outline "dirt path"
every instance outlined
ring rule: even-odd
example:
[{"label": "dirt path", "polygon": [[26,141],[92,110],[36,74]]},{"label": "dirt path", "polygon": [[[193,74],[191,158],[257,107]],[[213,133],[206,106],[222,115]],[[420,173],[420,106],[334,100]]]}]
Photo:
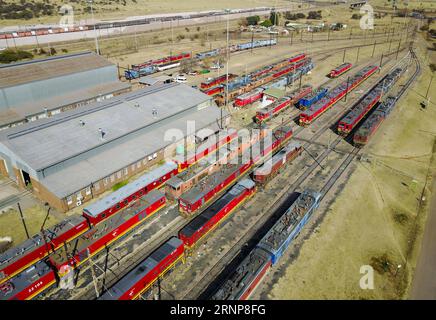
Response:
[{"label": "dirt path", "polygon": [[436,279],[434,276],[436,268],[436,191],[436,174],[433,178],[433,184],[432,188],[433,192],[432,197],[429,214],[426,226],[420,255],[416,269],[410,298],[414,300],[432,300],[436,299]]}]

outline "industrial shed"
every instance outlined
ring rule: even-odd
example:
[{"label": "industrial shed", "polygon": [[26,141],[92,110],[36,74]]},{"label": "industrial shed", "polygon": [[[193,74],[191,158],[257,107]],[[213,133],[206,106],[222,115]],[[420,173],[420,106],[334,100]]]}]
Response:
[{"label": "industrial shed", "polygon": [[[224,112],[224,120],[220,121],[222,112],[213,101],[211,97],[183,84],[172,83],[149,87],[59,114],[52,117],[1,131],[0,136],[0,172],[14,180],[22,187],[31,186],[36,196],[62,211],[66,211],[112,188],[114,184],[129,178],[164,160],[164,155],[174,152],[176,145],[189,139],[195,140],[198,130],[208,128],[212,134],[220,129],[221,121],[226,128],[229,120],[228,114]],[[172,139],[171,135],[175,130],[181,134],[181,139]],[[195,121],[195,130],[188,129]]]},{"label": "industrial shed", "polygon": [[0,66],[0,128],[8,127],[43,118],[93,102],[103,100],[122,93],[130,91],[131,85],[118,80],[118,67],[104,58],[91,52],[58,56]]}]

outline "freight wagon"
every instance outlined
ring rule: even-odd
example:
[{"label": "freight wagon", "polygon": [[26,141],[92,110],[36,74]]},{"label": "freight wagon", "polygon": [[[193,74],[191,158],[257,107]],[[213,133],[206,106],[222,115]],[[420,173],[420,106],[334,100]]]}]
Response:
[{"label": "freight wagon", "polygon": [[0,285],[0,300],[29,300],[41,293],[56,283],[56,277],[55,273],[45,261],[39,261],[29,267],[19,274],[14,277],[9,279]]},{"label": "freight wagon", "polygon": [[172,237],[146,258],[142,261],[125,276],[99,298],[99,300],[132,300],[136,299],[153,285],[158,279],[162,277],[173,267],[180,261],[184,262],[184,246],[182,241],[176,237]]},{"label": "freight wagon", "polygon": [[379,104],[374,111],[363,123],[356,132],[353,137],[353,144],[358,147],[361,147],[367,144],[369,140],[374,134],[377,130],[386,117],[388,116],[395,105],[397,98],[393,96],[388,96],[386,100]]},{"label": "freight wagon", "polygon": [[298,106],[301,110],[305,110],[313,104],[315,103],[324,97],[327,93],[328,89],[326,88],[321,87],[314,91],[309,95],[303,98],[298,102]]},{"label": "freight wagon", "polygon": [[244,300],[248,299],[270,268],[276,264],[292,241],[302,229],[308,220],[319,205],[321,194],[311,190],[305,190],[275,224],[257,245],[219,287],[212,296],[212,300]]},{"label": "freight wagon", "polygon": [[255,122],[260,123],[269,120],[285,109],[294,104],[302,98],[307,95],[311,93],[312,89],[311,85],[304,85],[299,89],[295,90],[288,96],[281,98],[269,105],[257,111],[255,118]]},{"label": "freight wagon", "polygon": [[262,165],[254,170],[253,175],[253,180],[257,183],[264,185],[268,183],[272,178],[276,176],[283,167],[288,163],[292,161],[302,153],[302,147],[300,143],[296,142],[292,142],[286,146],[273,156],[270,160],[266,162]]},{"label": "freight wagon", "polygon": [[[153,190],[139,199],[130,206],[126,208],[117,214],[104,221],[83,234],[74,241],[68,243],[61,249],[50,255],[49,259],[53,266],[55,266],[59,274],[63,275],[69,272],[69,267],[73,268],[77,267],[121,237],[134,228],[165,206],[166,202],[165,194],[158,190]],[[66,261],[65,256],[70,257]]]},{"label": "freight wagon", "polygon": [[347,81],[343,82],[327,93],[325,97],[320,100],[305,111],[300,114],[299,123],[303,126],[309,125],[313,121],[331,107],[343,97],[348,92],[350,92],[359,85],[365,80],[376,72],[379,68],[375,66],[370,65],[370,66],[365,67],[358,72]]},{"label": "freight wagon", "polygon": [[179,231],[179,237],[183,242],[186,248],[191,249],[206,235],[220,225],[221,222],[225,219],[238,207],[252,195],[255,193],[256,189],[255,183],[250,179],[243,179],[231,188],[229,192],[224,195],[215,202],[191,221]]},{"label": "freight wagon", "polygon": [[239,265],[235,271],[231,274],[230,278],[221,285],[217,292],[212,296],[212,300],[247,300],[264,277],[271,266],[271,260],[268,254],[263,250],[255,248]]},{"label": "freight wagon", "polygon": [[263,249],[270,254],[272,265],[276,264],[282,256],[284,252],[289,246],[294,238],[298,235],[314,212],[318,208],[321,195],[320,193],[310,190],[305,190],[291,206],[274,225],[271,229],[262,239],[257,245],[257,248]]},{"label": "freight wagon", "polygon": [[169,69],[178,67],[180,66],[180,62],[171,62],[167,63],[159,65],[156,67],[158,71],[164,71]]},{"label": "freight wagon", "polygon": [[73,216],[67,218],[53,227],[42,231],[18,246],[10,249],[0,255],[0,284],[8,280],[14,276],[45,257],[50,253],[87,231],[89,227],[86,219],[82,216]]},{"label": "freight wagon", "polygon": [[337,129],[340,134],[345,135],[349,134],[356,126],[375,105],[379,102],[383,95],[387,93],[396,82],[402,74],[403,70],[402,68],[397,68],[387,75],[381,80],[350,110],[346,116],[339,121]]},{"label": "freight wagon", "polygon": [[351,69],[352,65],[351,63],[344,63],[342,64],[336,68],[330,71],[329,76],[332,78],[338,77],[339,76]]}]

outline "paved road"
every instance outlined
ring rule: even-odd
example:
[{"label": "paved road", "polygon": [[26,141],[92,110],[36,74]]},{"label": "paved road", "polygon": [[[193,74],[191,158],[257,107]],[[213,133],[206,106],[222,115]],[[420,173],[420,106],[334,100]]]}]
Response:
[{"label": "paved road", "polygon": [[432,189],[433,191],[429,215],[427,221],[422,246],[415,273],[412,288],[411,296],[410,298],[414,300],[436,300],[436,176],[434,176]]},{"label": "paved road", "polygon": [[[213,23],[220,22],[225,23],[227,16],[223,15],[214,16],[170,21],[158,21],[147,24],[134,26],[110,28],[96,30],[97,35],[99,38],[124,34],[133,34],[137,32],[141,32],[166,28],[194,25],[208,23]],[[67,33],[52,34],[39,36],[33,36],[8,39],[0,39],[0,48],[5,47],[11,47],[29,45],[45,44],[64,41],[71,41],[83,39],[94,39],[95,35],[94,30],[88,30],[86,31],[82,31]],[[232,13],[229,19],[234,20],[253,15],[254,14],[249,12],[247,13]],[[306,8],[292,11],[304,12],[312,10],[317,6],[321,6],[319,3]],[[256,15],[268,15],[270,11],[258,11]],[[290,11],[289,9],[281,8],[276,11]],[[324,5],[324,7],[335,6],[328,3]]]}]

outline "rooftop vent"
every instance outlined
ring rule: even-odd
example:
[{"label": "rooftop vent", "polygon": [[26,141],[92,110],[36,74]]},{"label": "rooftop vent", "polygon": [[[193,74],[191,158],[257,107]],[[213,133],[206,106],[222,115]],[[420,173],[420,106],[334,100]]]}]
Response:
[{"label": "rooftop vent", "polygon": [[155,119],[157,116],[158,112],[156,108],[153,108],[152,111],[152,115]]},{"label": "rooftop vent", "polygon": [[135,102],[134,106],[138,108],[140,107],[139,103],[137,102]]},{"label": "rooftop vent", "polygon": [[79,121],[80,126],[84,126],[85,124],[86,123],[82,120]]}]

